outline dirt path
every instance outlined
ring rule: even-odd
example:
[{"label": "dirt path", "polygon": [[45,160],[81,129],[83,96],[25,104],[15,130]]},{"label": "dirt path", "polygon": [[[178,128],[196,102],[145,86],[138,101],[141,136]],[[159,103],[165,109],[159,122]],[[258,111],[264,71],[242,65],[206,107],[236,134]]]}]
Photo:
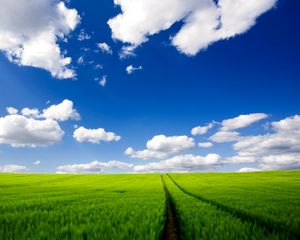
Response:
[{"label": "dirt path", "polygon": [[248,214],[244,212],[240,211],[236,209],[206,198],[199,196],[187,191],[183,188],[168,174],[166,174],[169,178],[174,184],[176,186],[184,193],[199,200],[210,204],[225,212],[226,212],[232,216],[239,219],[244,222],[247,221],[247,222],[251,222],[263,228],[266,232],[266,234],[279,233],[285,234],[287,237],[288,235],[290,239],[300,239],[300,238],[299,234],[292,232],[289,231],[279,224],[275,222],[267,222],[263,219],[257,216]]},{"label": "dirt path", "polygon": [[161,174],[161,179],[165,193],[166,203],[166,223],[165,223],[163,235],[162,234],[161,240],[179,240],[181,239],[179,231],[179,226],[178,219],[177,219],[174,206],[170,198],[170,196],[167,187],[165,183],[162,175]]}]

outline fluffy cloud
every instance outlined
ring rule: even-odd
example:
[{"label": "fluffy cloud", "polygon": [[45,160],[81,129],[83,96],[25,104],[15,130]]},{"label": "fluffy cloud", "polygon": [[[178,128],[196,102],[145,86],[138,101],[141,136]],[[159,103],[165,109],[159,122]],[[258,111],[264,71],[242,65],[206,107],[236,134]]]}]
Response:
[{"label": "fluffy cloud", "polygon": [[18,113],[18,109],[11,107],[7,107],[6,110],[8,114],[13,115]]},{"label": "fluffy cloud", "polygon": [[60,121],[65,121],[71,119],[76,120],[80,120],[80,116],[76,109],[73,108],[73,102],[67,99],[66,99],[62,102],[56,105],[52,105],[46,109],[43,110],[43,112],[42,116],[48,119],[52,119]]},{"label": "fluffy cloud", "polygon": [[35,108],[31,109],[26,107],[27,108],[23,108],[21,112],[23,116],[25,116],[38,117],[39,115],[39,110]]},{"label": "fluffy cloud", "polygon": [[214,142],[220,143],[225,142],[229,142],[236,141],[240,139],[240,134],[238,132],[232,131],[233,132],[227,131],[220,131],[212,135],[209,139],[210,140]]},{"label": "fluffy cloud", "polygon": [[227,131],[234,130],[246,127],[252,124],[268,117],[268,115],[263,113],[254,113],[252,114],[244,115],[240,115],[237,117],[231,119],[227,119],[222,121],[222,126],[221,130],[223,131]]},{"label": "fluffy cloud", "polygon": [[142,66],[136,67],[132,67],[134,66],[130,65],[126,67],[126,70],[127,74],[131,74],[135,71],[140,70],[142,70]]},{"label": "fluffy cloud", "polygon": [[245,163],[254,162],[258,163],[261,168],[265,170],[278,169],[295,169],[300,168],[300,115],[294,115],[296,116],[286,118],[280,121],[271,123],[273,132],[262,135],[250,136],[246,136],[241,138],[233,145],[233,149],[237,152],[237,155],[227,159],[229,163]]},{"label": "fluffy cloud", "polygon": [[272,8],[278,0],[267,0],[263,1],[257,0],[221,0],[217,1],[213,0],[154,0],[150,1],[146,0],[116,0],[113,2],[121,7],[121,13],[108,21],[108,23],[112,31],[112,37],[128,44],[132,48],[136,47],[147,41],[149,36],[170,28],[176,22],[183,21],[183,25],[179,31],[172,38],[172,43],[179,51],[189,55],[195,55],[202,49],[206,48],[211,44],[217,41],[227,39],[243,33],[250,29],[256,23],[256,19],[262,14]]},{"label": "fluffy cloud", "polygon": [[191,134],[195,136],[198,135],[202,135],[207,133],[209,129],[213,128],[214,124],[212,123],[207,124],[209,125],[203,126],[199,126],[195,127],[191,130]]},{"label": "fluffy cloud", "polygon": [[106,132],[103,128],[93,129],[87,129],[83,127],[80,127],[76,129],[73,134],[74,139],[79,142],[83,142],[100,143],[100,141],[104,141],[108,142],[113,141],[118,141],[122,138],[121,137],[112,132]]},{"label": "fluffy cloud", "polygon": [[261,169],[253,168],[245,167],[240,169],[239,168],[238,172],[252,172],[261,171]]},{"label": "fluffy cloud", "polygon": [[173,136],[167,137],[164,135],[157,135],[152,138],[152,139],[148,141],[146,145],[147,149],[140,151],[134,151],[134,149],[130,147],[126,149],[125,154],[131,156],[132,158],[149,159],[153,158],[156,159],[161,159],[169,156],[169,155],[177,153],[194,147],[196,145],[195,144],[193,139],[186,136]]},{"label": "fluffy cloud", "polygon": [[203,157],[204,156],[197,156],[190,154],[186,154],[188,155],[182,155],[176,156],[172,158],[158,162],[153,162],[148,164],[142,165],[138,165],[134,167],[134,171],[137,172],[189,172],[207,170],[207,169],[215,167],[217,165],[221,164],[220,159],[222,158],[217,154],[209,154]]},{"label": "fluffy cloud", "polygon": [[105,75],[103,76],[99,79],[96,80],[98,80],[98,84],[103,87],[105,87],[107,80],[107,76]]},{"label": "fluffy cloud", "polygon": [[42,120],[38,120],[19,115],[9,115],[0,118],[0,144],[8,144],[14,147],[33,147],[44,146],[60,142],[64,133],[57,122],[51,119]]},{"label": "fluffy cloud", "polygon": [[209,148],[213,146],[214,145],[210,142],[200,142],[198,145],[199,147],[204,148]]},{"label": "fluffy cloud", "polygon": [[4,0],[0,0],[0,50],[2,50],[10,61],[23,66],[30,66],[44,69],[50,72],[54,77],[61,78],[71,78],[75,76],[75,72],[68,66],[71,62],[71,57],[65,57],[57,43],[75,29],[80,20],[80,18],[76,10],[67,8],[64,2],[53,0],[32,0],[28,1],[24,0],[18,1]]},{"label": "fluffy cloud", "polygon": [[107,169],[117,168],[122,169],[129,169],[133,167],[133,164],[130,164],[114,160],[113,161],[105,162],[94,161],[90,163],[84,164],[74,164],[62,165],[57,167],[57,173],[98,173],[102,172]]},{"label": "fluffy cloud", "polygon": [[114,53],[113,52],[111,48],[107,43],[103,42],[104,43],[98,43],[97,45],[98,47],[102,52],[110,55]]},{"label": "fluffy cloud", "polygon": [[28,170],[25,166],[17,165],[10,164],[8,165],[0,166],[0,172],[9,173],[14,173],[23,172]]}]

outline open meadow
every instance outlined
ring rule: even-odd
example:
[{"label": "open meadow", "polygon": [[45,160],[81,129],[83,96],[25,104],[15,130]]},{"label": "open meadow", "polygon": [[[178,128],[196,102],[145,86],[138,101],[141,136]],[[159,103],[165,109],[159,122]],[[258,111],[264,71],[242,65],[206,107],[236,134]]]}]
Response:
[{"label": "open meadow", "polygon": [[0,174],[0,239],[122,239],[295,239],[299,239],[300,233],[300,171],[276,171],[272,172],[238,173],[157,174],[113,174],[109,175],[25,174]]}]

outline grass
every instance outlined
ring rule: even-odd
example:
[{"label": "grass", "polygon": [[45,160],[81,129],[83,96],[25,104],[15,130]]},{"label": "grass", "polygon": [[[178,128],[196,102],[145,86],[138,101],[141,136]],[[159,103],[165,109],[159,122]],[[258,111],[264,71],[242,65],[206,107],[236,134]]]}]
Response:
[{"label": "grass", "polygon": [[0,239],[85,239],[158,239],[162,232],[165,218],[165,204],[164,193],[159,175],[32,175],[10,174],[0,174]]},{"label": "grass", "polygon": [[215,204],[227,208],[233,212],[245,215],[259,222],[263,222],[271,228],[278,228],[297,236],[300,236],[300,171],[276,171],[272,172],[238,173],[225,173],[171,174],[170,175],[175,182],[186,191]]},{"label": "grass", "polygon": [[[0,240],[25,239],[35,240],[40,239],[148,239],[161,239],[166,222],[166,200],[160,174],[79,175],[33,174],[0,174]],[[297,239],[300,230],[300,171],[278,171],[274,172],[238,173],[162,174],[165,183],[178,220],[175,225],[179,229],[183,239],[191,240],[206,239],[254,239]]]}]

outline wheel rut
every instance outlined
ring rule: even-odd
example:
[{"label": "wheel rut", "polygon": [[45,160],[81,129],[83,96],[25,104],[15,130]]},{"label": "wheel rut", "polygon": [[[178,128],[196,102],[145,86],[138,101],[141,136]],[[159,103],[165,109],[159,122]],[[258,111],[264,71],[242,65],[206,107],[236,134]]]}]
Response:
[{"label": "wheel rut", "polygon": [[166,204],[166,220],[163,233],[161,237],[161,240],[181,240],[179,226],[179,222],[177,218],[174,205],[170,197],[170,196],[169,192],[165,183],[162,175],[161,174],[161,179],[163,186],[165,194]]},{"label": "wheel rut", "polygon": [[257,225],[261,227],[265,230],[266,234],[279,233],[287,235],[291,239],[300,239],[300,235],[296,232],[292,232],[284,228],[284,227],[277,223],[273,222],[268,222],[254,215],[248,214],[231,207],[225,205],[217,202],[192,193],[186,190],[182,187],[168,174],[166,174],[173,183],[176,186],[184,193],[199,200],[212,205],[216,207],[216,208],[228,213],[229,214],[234,217],[239,219],[244,222],[250,222]]}]

